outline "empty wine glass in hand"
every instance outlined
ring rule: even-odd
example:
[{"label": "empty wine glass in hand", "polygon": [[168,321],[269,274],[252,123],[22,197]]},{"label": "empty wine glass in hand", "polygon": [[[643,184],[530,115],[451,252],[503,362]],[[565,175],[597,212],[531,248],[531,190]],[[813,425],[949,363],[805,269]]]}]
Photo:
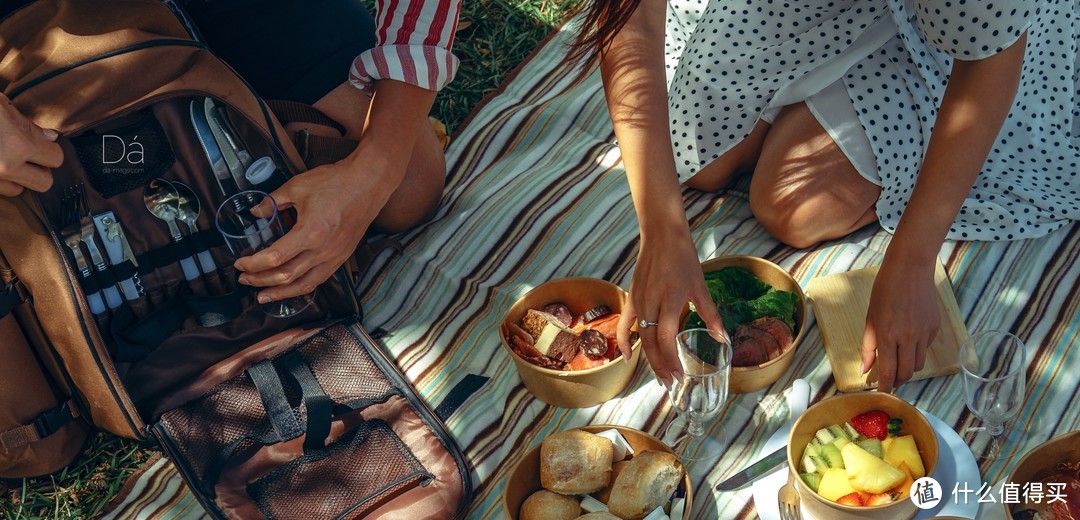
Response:
[{"label": "empty wine glass in hand", "polygon": [[[277,204],[271,196],[263,192],[252,190],[238,193],[228,198],[216,211],[216,225],[226,244],[236,258],[252,255],[268,247],[275,241],[286,234],[278,210]],[[262,306],[265,313],[274,317],[291,317],[305,310],[312,302],[311,294],[268,303]],[[269,201],[272,207],[272,214],[267,217],[259,217],[252,214],[251,210],[264,202]]]},{"label": "empty wine glass in hand", "polygon": [[1003,331],[982,331],[972,335],[960,349],[960,363],[967,406],[972,413],[982,420],[985,426],[977,431],[984,431],[990,436],[982,455],[986,459],[996,459],[1002,456],[1007,437],[1006,424],[1018,414],[1024,400],[1026,384],[1026,368],[1024,344],[1016,335]]},{"label": "empty wine glass in hand", "polygon": [[[677,334],[676,338],[681,374],[675,374],[668,392],[672,406],[680,413],[680,419],[672,422],[667,431],[667,437],[675,439],[672,443],[674,449],[686,461],[718,454],[722,446],[702,446],[695,452],[690,452],[689,445],[697,441],[705,441],[705,424],[719,416],[727,400],[732,350],[724,333],[706,329],[688,329]],[[726,445],[726,437],[721,426],[716,441]]]}]

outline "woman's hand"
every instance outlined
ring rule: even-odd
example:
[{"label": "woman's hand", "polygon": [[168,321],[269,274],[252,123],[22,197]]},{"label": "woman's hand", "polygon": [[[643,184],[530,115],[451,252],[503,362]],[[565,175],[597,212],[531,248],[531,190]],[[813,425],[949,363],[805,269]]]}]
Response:
[{"label": "woman's hand", "polygon": [[923,368],[928,347],[939,331],[941,319],[934,279],[934,265],[930,263],[891,263],[887,257],[878,272],[872,291],[861,350],[863,374],[877,364],[878,391],[888,392],[911,379],[913,373]]},{"label": "woman's hand", "polygon": [[51,187],[53,179],[50,169],[58,167],[62,164],[64,156],[60,146],[55,143],[58,134],[52,130],[43,130],[23,115],[6,96],[0,94],[0,196],[14,197],[19,195],[25,188],[42,193]]},{"label": "woman's hand", "polygon": [[705,284],[696,250],[691,240],[685,218],[682,222],[683,231],[658,235],[654,240],[644,233],[629,293],[628,304],[621,315],[618,331],[618,343],[625,357],[630,358],[629,328],[643,319],[658,325],[638,329],[643,349],[658,379],[666,385],[670,385],[672,377],[679,377],[681,370],[675,338],[680,326],[679,319],[686,302],[692,302],[708,327],[717,330],[723,330],[723,324]]}]

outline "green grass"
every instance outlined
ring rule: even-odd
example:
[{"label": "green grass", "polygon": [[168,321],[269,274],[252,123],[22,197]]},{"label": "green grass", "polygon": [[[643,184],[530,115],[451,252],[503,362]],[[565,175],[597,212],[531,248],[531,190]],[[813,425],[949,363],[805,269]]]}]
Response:
[{"label": "green grass", "polygon": [[[561,20],[566,5],[548,0],[482,0],[464,2],[460,25],[455,44],[455,52],[462,62],[454,82],[438,94],[432,114],[444,122],[452,134],[457,130],[476,104],[500,85],[506,77]],[[66,470],[50,477],[0,484],[0,518],[13,519],[93,518],[99,515],[120,489],[125,479],[154,453],[150,445],[97,433],[78,461]]]}]

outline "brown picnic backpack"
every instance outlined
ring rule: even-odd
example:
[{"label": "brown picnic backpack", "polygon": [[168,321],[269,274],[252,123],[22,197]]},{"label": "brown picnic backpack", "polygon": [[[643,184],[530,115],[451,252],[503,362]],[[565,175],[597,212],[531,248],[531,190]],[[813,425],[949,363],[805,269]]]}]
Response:
[{"label": "brown picnic backpack", "polygon": [[232,256],[215,227],[214,210],[231,195],[246,189],[272,189],[305,169],[305,162],[268,105],[237,75],[207,49],[177,5],[150,0],[40,0],[0,20],[0,90],[38,126],[57,130],[65,158],[48,192],[0,198],[0,479],[40,476],[60,469],[78,456],[92,427],[131,439],[153,438],[176,466],[206,510],[216,518],[348,518],[407,512],[411,519],[446,518],[460,514],[473,492],[466,462],[441,421],[360,324],[360,310],[345,267],[315,291],[308,308],[288,317],[269,316],[237,282]]}]

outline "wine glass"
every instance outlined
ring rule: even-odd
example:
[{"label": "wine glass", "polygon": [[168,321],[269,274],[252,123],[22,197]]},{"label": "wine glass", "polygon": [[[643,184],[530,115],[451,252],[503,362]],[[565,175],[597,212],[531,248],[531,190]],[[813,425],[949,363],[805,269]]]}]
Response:
[{"label": "wine glass", "polygon": [[990,437],[981,457],[992,460],[1001,457],[1007,436],[1005,425],[1017,415],[1024,401],[1026,384],[1026,368],[1024,344],[1018,337],[1006,331],[990,330],[975,333],[961,346],[959,358],[967,406],[974,415],[981,419],[985,426],[974,431],[985,431]]},{"label": "wine glass", "polygon": [[[693,453],[688,447],[697,441],[708,445],[705,424],[720,415],[727,399],[732,352],[726,333],[696,327],[680,332],[675,336],[682,375],[676,374],[668,390],[670,402],[680,415],[679,419],[672,422],[667,431],[667,438],[673,438],[672,447],[686,461],[693,460],[720,453],[722,447],[714,445],[703,446]],[[726,444],[726,436],[722,427],[718,427],[719,432],[713,435],[717,438],[712,443]]]},{"label": "wine glass", "polygon": [[[233,255],[238,258],[251,255],[268,247],[275,241],[284,236],[285,232],[275,200],[268,194],[260,191],[250,190],[234,194],[218,207],[216,214],[216,225]],[[273,317],[288,318],[302,312],[313,303],[310,294],[262,304],[263,311],[268,315]],[[268,217],[259,217],[251,213],[252,209],[269,200],[272,212]]]}]

